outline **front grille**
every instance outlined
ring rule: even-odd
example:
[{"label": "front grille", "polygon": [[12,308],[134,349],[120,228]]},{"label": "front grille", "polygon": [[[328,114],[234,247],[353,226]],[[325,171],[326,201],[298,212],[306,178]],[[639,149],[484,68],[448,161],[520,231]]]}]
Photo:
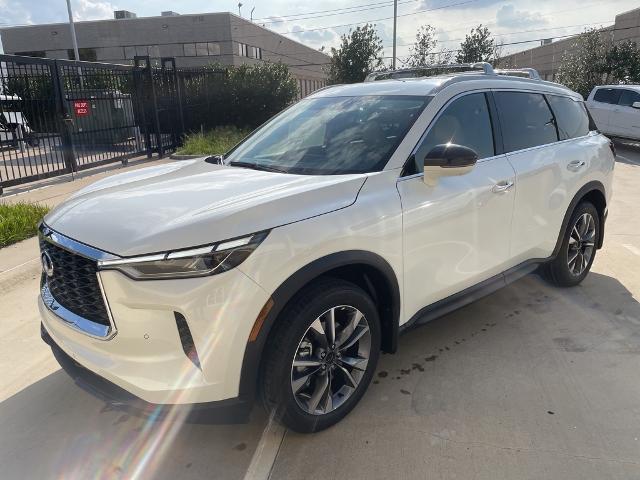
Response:
[{"label": "front grille", "polygon": [[51,294],[58,303],[75,314],[88,320],[106,326],[110,325],[109,317],[97,276],[97,266],[96,261],[78,255],[40,238],[40,249],[49,255],[53,265],[53,276],[45,276]]}]

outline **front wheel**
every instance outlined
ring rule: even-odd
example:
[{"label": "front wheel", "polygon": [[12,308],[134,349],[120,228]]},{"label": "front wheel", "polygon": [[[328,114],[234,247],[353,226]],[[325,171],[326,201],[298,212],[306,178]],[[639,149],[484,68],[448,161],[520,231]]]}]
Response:
[{"label": "front wheel", "polygon": [[558,255],[550,262],[544,265],[542,269],[543,276],[552,283],[558,286],[573,286],[579,284],[587,275],[595,258],[600,233],[599,216],[597,211],[593,204],[585,201],[579,204],[574,211],[568,223]]},{"label": "front wheel", "polygon": [[344,281],[327,279],[305,288],[287,307],[280,318],[267,346],[266,359],[263,375],[263,400],[268,410],[275,410],[279,420],[291,429],[300,432],[313,432],[325,429],[341,420],[354,408],[364,393],[372,377],[378,360],[380,347],[380,330],[378,313],[370,297],[356,285]]}]

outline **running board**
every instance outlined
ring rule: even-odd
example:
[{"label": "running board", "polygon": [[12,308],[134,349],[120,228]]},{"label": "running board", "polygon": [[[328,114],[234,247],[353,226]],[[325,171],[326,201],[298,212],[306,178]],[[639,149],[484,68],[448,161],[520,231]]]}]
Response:
[{"label": "running board", "polygon": [[400,326],[400,333],[404,333],[414,328],[425,324],[433,320],[465,306],[482,298],[510,284],[531,273],[537,269],[539,265],[546,262],[551,259],[535,259],[530,260],[477,284],[423,308],[417,313],[407,322]]}]

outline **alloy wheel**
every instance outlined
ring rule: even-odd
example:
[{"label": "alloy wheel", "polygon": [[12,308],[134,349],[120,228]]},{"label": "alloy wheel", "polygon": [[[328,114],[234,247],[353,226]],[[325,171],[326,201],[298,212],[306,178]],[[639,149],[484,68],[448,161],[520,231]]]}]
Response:
[{"label": "alloy wheel", "polygon": [[323,415],[333,411],[341,406],[356,390],[366,371],[371,351],[371,334],[368,323],[363,313],[353,306],[341,305],[332,308],[319,315],[307,330],[300,341],[293,358],[291,372],[291,388],[298,406],[308,414]]},{"label": "alloy wheel", "polygon": [[569,239],[567,262],[568,268],[572,275],[579,276],[585,271],[591,260],[595,249],[596,227],[596,223],[593,217],[590,213],[584,213],[578,218],[571,231]]}]

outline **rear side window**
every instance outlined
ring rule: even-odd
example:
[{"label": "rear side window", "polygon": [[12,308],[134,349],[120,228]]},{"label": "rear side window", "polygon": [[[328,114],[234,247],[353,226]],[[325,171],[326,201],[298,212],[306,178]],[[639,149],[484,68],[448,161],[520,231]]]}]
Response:
[{"label": "rear side window", "polygon": [[463,96],[453,101],[432,124],[428,132],[421,142],[415,154],[415,168],[408,168],[406,171],[417,172],[423,171],[425,155],[438,144],[454,143],[474,149],[480,159],[494,156],[494,148],[492,127],[485,93],[475,93]]},{"label": "rear side window", "polygon": [[557,142],[558,138],[553,115],[543,95],[534,93],[516,92],[496,92],[495,97],[500,115],[505,152],[509,152]]},{"label": "rear side window", "polygon": [[621,94],[617,105],[626,106],[632,106],[634,102],[640,102],[640,93],[630,90],[621,90]]},{"label": "rear side window", "polygon": [[589,118],[583,102],[578,102],[566,97],[552,95],[548,95],[547,99],[555,115],[560,140],[564,140],[584,136],[589,133]]},{"label": "rear side window", "polygon": [[620,89],[608,88],[604,88],[597,90],[594,96],[594,101],[611,104],[617,104],[620,97],[621,93]]}]

